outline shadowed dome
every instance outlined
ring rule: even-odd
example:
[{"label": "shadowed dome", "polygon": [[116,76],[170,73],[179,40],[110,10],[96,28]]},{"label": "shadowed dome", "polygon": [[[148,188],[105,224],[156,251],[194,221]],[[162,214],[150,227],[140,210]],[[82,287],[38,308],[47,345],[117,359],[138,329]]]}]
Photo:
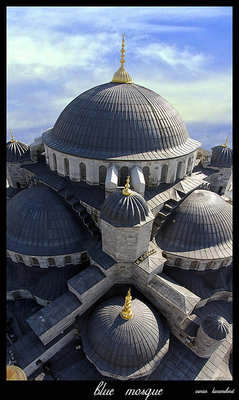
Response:
[{"label": "shadowed dome", "polygon": [[90,240],[91,236],[80,221],[71,210],[57,194],[53,190],[48,187],[39,185],[23,190],[11,198],[7,204],[7,249],[22,254],[40,256],[45,256],[75,253],[86,250]]},{"label": "shadowed dome", "polygon": [[156,237],[157,243],[161,249],[168,252],[179,256],[199,259],[214,259],[230,257],[232,254],[232,209],[230,205],[217,194],[213,192],[204,190],[195,190],[180,204],[165,222]]},{"label": "shadowed dome", "polygon": [[120,316],[124,303],[124,299],[121,295],[106,300],[97,307],[90,316],[87,324],[82,331],[83,348],[87,356],[104,375],[117,377],[119,379],[126,379],[149,374],[158,364],[168,350],[168,331],[156,312],[149,306],[138,299],[134,299],[131,306],[133,313],[133,317],[127,320]]},{"label": "shadowed dome", "polygon": [[14,141],[14,142],[9,141],[6,145],[6,156],[7,162],[17,162],[21,161],[30,160],[30,150],[29,146],[23,143],[18,141]]},{"label": "shadowed dome", "polygon": [[63,110],[52,129],[43,134],[43,140],[50,148],[77,156],[96,159],[125,160],[152,160],[169,158],[181,156],[196,150],[201,144],[190,138],[184,122],[175,109],[163,98],[151,90],[133,83],[121,83],[111,82],[100,85],[88,90],[77,97]]},{"label": "shadowed dome", "polygon": [[216,146],[212,148],[212,153],[210,166],[221,167],[226,167],[228,168],[232,166],[232,149],[228,147],[222,145],[220,146]]},{"label": "shadowed dome", "polygon": [[225,339],[229,331],[229,329],[228,325],[224,319],[220,316],[216,314],[210,314],[212,315],[207,315],[203,320],[201,326],[204,332],[211,338],[215,340],[220,340]]},{"label": "shadowed dome", "polygon": [[117,191],[107,197],[107,198],[103,204],[100,217],[104,220],[112,225],[116,226],[127,227],[133,226],[142,222],[146,220],[146,218],[149,214],[149,211],[147,203],[143,197],[139,193],[132,191],[129,196],[124,195],[121,191]]}]

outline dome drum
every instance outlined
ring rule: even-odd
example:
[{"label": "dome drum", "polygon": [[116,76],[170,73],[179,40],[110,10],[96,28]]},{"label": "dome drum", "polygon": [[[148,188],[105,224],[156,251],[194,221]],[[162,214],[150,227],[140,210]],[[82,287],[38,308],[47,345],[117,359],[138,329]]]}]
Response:
[{"label": "dome drum", "polygon": [[82,259],[85,260],[85,251],[83,252],[74,253],[58,255],[45,256],[33,255],[22,254],[18,252],[7,250],[7,255],[13,262],[18,263],[22,263],[27,266],[32,267],[48,268],[53,267],[61,268],[69,264],[76,265],[80,263]]},{"label": "dome drum", "polygon": [[[121,186],[123,185],[121,177],[124,169],[127,169],[129,175],[135,166],[141,168],[143,172],[147,167],[148,171],[147,177],[144,176],[145,181],[148,186],[157,186],[163,183],[174,183],[177,179],[181,179],[185,176],[191,173],[195,163],[196,155],[196,151],[190,153],[183,156],[162,160],[157,160],[152,163],[151,161],[144,161],[138,160],[138,157],[128,156],[123,160],[113,159],[115,160],[106,160],[91,159],[65,153],[53,149],[45,144],[46,160],[51,170],[56,171],[61,176],[69,176],[71,180],[78,182],[85,181],[89,184],[94,185],[98,185],[101,183],[100,178],[100,169],[105,167],[106,173],[113,164],[115,165],[118,171],[117,182],[117,186]],[[69,167],[66,169],[66,162]],[[180,171],[179,170],[179,165],[181,166]]]}]

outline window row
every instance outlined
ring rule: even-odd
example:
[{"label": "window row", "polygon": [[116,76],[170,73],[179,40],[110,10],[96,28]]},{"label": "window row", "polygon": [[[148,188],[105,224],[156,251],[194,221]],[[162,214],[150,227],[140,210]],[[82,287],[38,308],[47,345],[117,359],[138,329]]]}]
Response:
[{"label": "window row", "polygon": [[[119,169],[119,186],[124,186],[128,175],[130,175],[130,169],[128,166],[124,166]],[[99,176],[99,184],[105,184],[105,182],[107,171],[107,166],[101,165],[98,172]],[[168,176],[168,164],[163,164],[161,171],[160,183],[166,183]],[[86,166],[82,161],[79,165],[79,176],[81,181],[86,181]],[[182,168],[183,162],[179,161],[177,165],[175,180],[182,178]],[[150,169],[148,166],[143,167],[143,172],[146,186],[149,184]],[[69,160],[66,158],[64,158],[64,176],[70,176],[70,169]],[[191,173],[193,160],[191,156],[188,160],[186,170],[186,174]],[[57,171],[57,161],[55,153],[52,153],[53,170]]]}]

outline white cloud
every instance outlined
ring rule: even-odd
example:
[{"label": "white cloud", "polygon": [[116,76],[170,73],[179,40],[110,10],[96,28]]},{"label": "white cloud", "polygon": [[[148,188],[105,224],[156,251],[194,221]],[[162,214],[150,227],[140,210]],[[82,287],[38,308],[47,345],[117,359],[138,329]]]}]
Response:
[{"label": "white cloud", "polygon": [[154,61],[162,62],[166,64],[171,67],[176,68],[180,66],[192,72],[196,72],[200,71],[209,60],[209,56],[204,55],[202,52],[197,53],[192,51],[188,48],[179,49],[174,46],[162,43],[150,43],[147,45],[136,48],[136,54],[140,57],[149,62],[156,62]]}]

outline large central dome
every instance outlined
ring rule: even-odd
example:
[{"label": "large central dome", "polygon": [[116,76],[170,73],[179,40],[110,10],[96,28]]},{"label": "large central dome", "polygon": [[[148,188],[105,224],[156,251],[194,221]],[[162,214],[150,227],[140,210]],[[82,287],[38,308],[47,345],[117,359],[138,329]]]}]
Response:
[{"label": "large central dome", "polygon": [[123,83],[112,82],[100,85],[88,90],[77,97],[62,111],[53,128],[43,135],[44,142],[51,148],[69,154],[81,157],[97,159],[120,160],[135,160],[153,160],[177,157],[190,153],[199,147],[200,143],[190,138],[184,122],[176,110],[163,98],[153,91],[141,86],[131,83]]}]

